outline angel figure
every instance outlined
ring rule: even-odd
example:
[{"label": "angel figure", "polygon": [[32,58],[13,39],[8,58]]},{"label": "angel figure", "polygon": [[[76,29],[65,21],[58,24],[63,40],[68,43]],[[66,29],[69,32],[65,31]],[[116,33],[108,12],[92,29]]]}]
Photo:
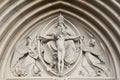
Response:
[{"label": "angel figure", "polygon": [[[108,72],[110,72],[108,68],[105,63],[98,54],[93,51],[94,50],[96,49],[97,43],[96,45],[96,40],[92,38],[89,42],[87,47],[85,44],[83,44],[81,45],[85,47],[81,49],[83,50],[82,61],[83,61],[81,65],[80,71],[80,75],[84,76],[95,77],[102,77],[100,76],[104,77],[107,77],[110,73]],[[91,50],[92,47],[93,50]],[[83,41],[82,43],[84,43]]]},{"label": "angel figure", "polygon": [[[39,58],[37,53],[36,48],[37,47],[34,41],[35,40],[33,40],[29,37],[27,37],[26,41],[27,39],[27,41],[25,45],[27,47],[26,50],[22,49],[21,51],[15,51],[20,53],[18,54],[20,55],[19,58],[16,58],[17,61],[16,62],[12,67],[12,71],[14,76],[22,77],[29,76],[40,76],[41,75],[41,71],[38,65],[37,61],[39,61]],[[22,47],[24,45],[23,43]],[[22,52],[23,50],[23,54]]]}]

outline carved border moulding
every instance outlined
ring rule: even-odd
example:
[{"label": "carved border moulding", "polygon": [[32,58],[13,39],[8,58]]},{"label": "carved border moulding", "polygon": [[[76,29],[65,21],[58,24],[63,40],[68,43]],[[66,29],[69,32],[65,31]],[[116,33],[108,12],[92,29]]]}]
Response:
[{"label": "carved border moulding", "polygon": [[[20,39],[16,44],[10,61],[10,70],[9,74],[13,76],[13,78],[14,79],[10,78],[6,80],[38,80],[40,77],[40,80],[58,80],[63,78],[67,76],[68,76],[67,80],[82,80],[84,79],[82,78],[69,78],[70,77],[104,77],[106,79],[100,78],[95,79],[93,78],[87,78],[83,80],[105,80],[113,80],[112,78],[108,78],[108,79],[105,77],[110,77],[112,76],[111,69],[109,67],[111,64],[108,59],[105,52],[105,47],[103,50],[104,45],[100,45],[103,43],[99,41],[91,34],[90,33],[78,28],[77,26],[61,14],[49,21],[43,26],[39,28],[39,26],[36,31],[31,31],[31,33],[28,33],[26,37],[23,38],[25,39]],[[49,77],[53,77],[53,79],[51,78],[41,78],[46,76]],[[32,79],[25,78],[27,77],[37,77],[35,78],[30,78]],[[14,77],[18,77],[19,78],[14,78]],[[54,77],[58,78],[54,79]]]},{"label": "carved border moulding", "polygon": [[97,77],[91,78],[68,78],[70,77],[66,78],[40,78],[36,77],[38,78],[8,78],[5,80],[116,80],[112,77],[106,78],[95,78]]},{"label": "carved border moulding", "polygon": [[106,78],[99,78],[93,77],[95,78],[67,78],[67,80],[114,80],[116,79],[112,77]]},{"label": "carved border moulding", "polygon": [[52,78],[34,78],[30,77],[32,78],[8,78],[5,80],[55,80]]}]

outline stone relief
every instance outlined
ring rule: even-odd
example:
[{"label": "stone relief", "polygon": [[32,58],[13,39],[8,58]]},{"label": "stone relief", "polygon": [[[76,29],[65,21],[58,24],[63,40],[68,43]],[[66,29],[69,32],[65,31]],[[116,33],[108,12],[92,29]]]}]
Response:
[{"label": "stone relief", "polygon": [[[75,67],[79,67],[78,72],[79,77],[108,77],[110,73],[110,70],[108,66],[106,66],[106,64],[104,60],[102,60],[100,56],[95,52],[92,50],[95,50],[98,46],[95,38],[90,38],[88,41],[85,37],[87,36],[81,36],[78,29],[77,31],[76,27],[74,31],[72,31],[72,30],[68,24],[72,24],[69,22],[67,22],[67,21],[63,16],[61,13],[56,19],[57,21],[52,29],[52,31],[47,31],[41,34],[41,32],[39,35],[35,35],[35,38],[32,38],[29,36],[26,37],[25,43],[22,44],[17,47],[17,48],[13,51],[19,55],[13,57],[13,63],[11,69],[13,75],[18,77],[37,76],[41,77],[42,75],[42,71],[40,65],[46,66],[45,67],[46,71],[56,76],[64,76],[71,72],[75,70]],[[86,44],[85,40],[89,42]]]},{"label": "stone relief", "polygon": [[[41,74],[41,72],[38,66],[37,61],[39,61],[39,59],[37,51],[37,43],[36,45],[35,40],[33,40],[29,37],[27,37],[25,47],[26,45],[26,49],[27,48],[25,53],[21,54],[20,54],[19,58],[12,68],[13,75],[20,77],[31,76],[40,76]],[[21,53],[19,52],[23,49],[20,49],[20,51],[16,51],[19,53]]]},{"label": "stone relief", "polygon": [[[38,41],[39,39],[42,45],[42,46],[46,49],[42,51],[44,59],[45,62],[51,65],[51,68],[57,68],[57,70],[56,70],[58,74],[62,74],[64,70],[64,67],[69,68],[72,63],[73,65],[74,61],[75,63],[76,57],[73,56],[76,54],[76,49],[77,47],[75,46],[75,42],[79,44],[78,41],[79,43],[80,36],[73,35],[67,32],[66,29],[67,28],[64,23],[64,19],[62,15],[61,14],[58,18],[58,22],[59,21],[57,25],[56,26],[56,31],[57,31],[56,33],[48,34],[45,36],[38,36]],[[47,49],[48,47],[48,51]],[[51,52],[48,52],[49,51]],[[48,55],[49,54],[51,55]]]}]

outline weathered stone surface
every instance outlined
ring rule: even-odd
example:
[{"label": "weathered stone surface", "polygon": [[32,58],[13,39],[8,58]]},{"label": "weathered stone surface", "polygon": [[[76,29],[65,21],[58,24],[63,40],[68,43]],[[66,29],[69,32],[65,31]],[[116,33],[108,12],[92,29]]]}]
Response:
[{"label": "weathered stone surface", "polygon": [[[23,80],[21,79],[30,80],[50,80],[91,80],[120,80],[120,49],[119,51],[120,45],[120,19],[119,12],[120,14],[119,2],[118,0],[106,1],[97,0],[95,1],[77,0],[73,1],[65,0],[56,0],[52,1],[42,0],[44,1],[38,0],[1,0],[0,3],[0,80]],[[60,13],[62,13],[60,17]],[[47,77],[49,78],[42,78]]]}]

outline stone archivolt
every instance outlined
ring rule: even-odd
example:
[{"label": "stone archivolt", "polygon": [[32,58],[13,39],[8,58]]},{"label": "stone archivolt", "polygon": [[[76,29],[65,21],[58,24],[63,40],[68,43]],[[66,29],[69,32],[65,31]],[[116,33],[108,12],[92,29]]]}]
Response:
[{"label": "stone archivolt", "polygon": [[[0,80],[4,80],[8,79],[9,80],[8,77],[12,77],[12,78],[12,80],[14,80],[22,78],[26,80],[28,75],[36,77],[48,76],[64,76],[65,79],[65,75],[70,77],[74,76],[71,74],[79,74],[75,76],[84,77],[89,80],[91,76],[97,76],[95,77],[101,76],[105,76],[104,78],[100,78],[98,79],[119,80],[120,78],[120,49],[119,51],[120,44],[119,40],[120,32],[119,25],[120,27],[120,19],[119,15],[120,11],[119,4],[120,4],[119,0],[109,0],[111,1],[103,0],[90,1],[88,0],[77,0],[73,1],[65,0],[56,0],[52,1],[42,0],[1,0],[0,3],[0,75]],[[68,33],[74,34],[74,36],[79,36],[79,32],[80,34],[80,40],[84,42],[85,44],[86,45],[80,44],[80,50],[83,55],[82,57],[80,54],[80,59],[75,57],[76,59],[74,63],[69,65],[68,64],[64,64],[63,72],[62,73],[66,73],[64,75],[60,75],[62,70],[58,70],[58,64],[56,64],[56,61],[54,66],[49,64],[45,62],[45,56],[44,58],[42,54],[42,59],[45,63],[45,64],[40,60],[39,62],[39,55],[40,57],[38,50],[39,51],[36,46],[41,40],[39,39],[36,42],[36,36],[39,36],[38,35],[34,33],[40,33],[39,37],[41,36],[44,37],[44,36],[40,34],[44,34],[44,30],[46,34],[50,34],[51,30],[55,28],[55,24],[51,23],[51,25],[52,29],[49,28],[43,29],[43,26],[53,19],[53,18],[57,18],[59,13],[62,13],[65,18],[65,24],[70,27],[68,27]],[[27,64],[23,66],[21,66],[25,68],[14,67],[13,65],[17,62],[15,61],[18,61],[16,65],[21,67],[20,63],[23,64]],[[38,23],[39,23],[41,27],[35,30],[37,22]],[[12,57],[12,56],[14,52],[17,53],[23,53],[21,54],[15,54],[14,56],[18,57],[19,58]],[[93,75],[96,74],[96,73],[98,69],[98,73],[101,72],[105,75],[98,74],[97,75]],[[26,67],[27,65],[31,65],[35,67],[30,68]],[[78,45],[77,41],[73,41],[76,47]],[[15,78],[13,79],[14,76],[18,76],[21,78]],[[41,46],[42,47],[46,47],[46,43]],[[102,48],[104,50],[100,50],[96,47]],[[100,61],[102,64],[98,65],[95,63],[99,63]],[[83,35],[84,31],[87,35]],[[11,70],[11,66],[15,68]],[[73,28],[72,24],[76,25]],[[46,50],[41,50],[45,53]],[[99,52],[102,53],[106,53],[104,54],[99,54]],[[82,80],[82,77],[77,79]],[[84,25],[79,25],[78,23],[80,23]],[[77,62],[81,64],[79,65],[77,65]],[[81,65],[81,67],[77,68],[77,66],[79,66]],[[28,69],[32,70],[30,73]],[[74,80],[76,78],[72,78],[69,80],[73,79]],[[71,23],[67,22],[67,20],[71,22]],[[28,63],[30,59],[31,63]],[[80,28],[82,26],[84,29]],[[81,62],[81,57],[83,58],[82,60]],[[41,65],[46,65],[44,66],[39,66]],[[90,68],[83,67],[86,66]],[[89,73],[87,72],[91,73],[93,74],[87,74]],[[55,22],[56,24],[59,22]],[[66,59],[68,62],[70,61]],[[36,78],[32,78],[30,79],[34,79]],[[79,48],[78,50],[75,51],[79,51]],[[101,66],[102,65],[102,68],[100,68]],[[109,69],[111,66],[110,71]],[[76,26],[77,29],[75,29]],[[46,20],[43,19],[48,19]],[[109,73],[111,70],[110,74]],[[111,78],[108,77],[113,77]]]}]

